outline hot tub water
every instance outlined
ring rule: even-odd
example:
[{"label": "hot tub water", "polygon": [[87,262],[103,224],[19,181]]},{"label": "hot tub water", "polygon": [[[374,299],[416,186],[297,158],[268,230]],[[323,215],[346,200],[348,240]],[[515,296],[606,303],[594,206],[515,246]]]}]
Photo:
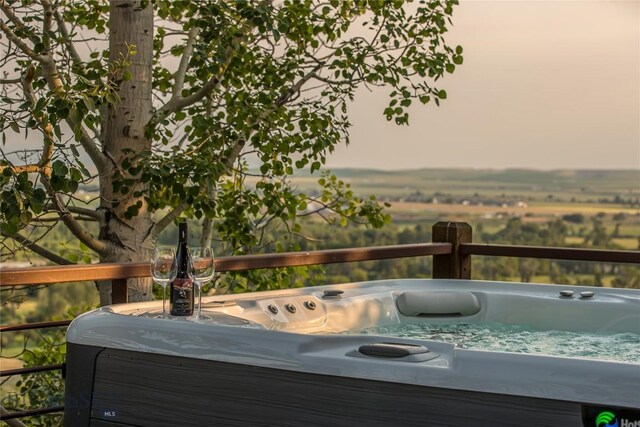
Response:
[{"label": "hot tub water", "polygon": [[350,331],[349,334],[363,334],[440,341],[455,344],[459,347],[468,349],[533,354],[614,361],[640,364],[640,335],[632,333],[615,333],[573,332],[553,330],[540,331],[527,326],[501,323],[460,324],[404,324],[374,327],[356,331]]}]

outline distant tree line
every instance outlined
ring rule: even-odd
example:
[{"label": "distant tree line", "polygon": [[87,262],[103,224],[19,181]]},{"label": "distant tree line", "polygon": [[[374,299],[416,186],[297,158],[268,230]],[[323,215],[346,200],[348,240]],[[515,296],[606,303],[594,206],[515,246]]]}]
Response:
[{"label": "distant tree line", "polygon": [[[529,282],[537,278],[549,283],[602,286],[606,284],[617,287],[640,288],[640,266],[556,260],[517,258],[485,257],[475,256],[472,260],[472,278],[480,280],[500,280]],[[313,238],[298,236],[276,231],[265,237],[265,241],[288,242],[292,250],[316,250],[432,242],[431,223],[421,223],[409,225],[391,225],[381,229],[352,226],[341,228],[331,228],[318,222],[305,224],[305,229]],[[570,223],[562,219],[541,223],[524,222],[520,217],[510,218],[498,232],[485,232],[482,223],[474,225],[474,241],[484,243],[564,247],[569,236],[581,235],[583,242],[572,246],[595,248],[622,249],[612,241],[619,229],[619,223],[613,233],[607,231],[601,217],[593,216],[590,223],[575,230]],[[280,277],[288,277],[290,287],[299,286],[410,277],[417,278],[432,276],[432,257],[427,257],[408,258],[329,265],[315,269],[303,277],[297,276],[295,269],[286,270]],[[265,289],[260,284],[251,283],[251,278],[245,275],[241,287],[231,287],[236,290]],[[240,276],[231,276],[222,279],[219,285],[225,289],[230,279],[238,281]]]}]

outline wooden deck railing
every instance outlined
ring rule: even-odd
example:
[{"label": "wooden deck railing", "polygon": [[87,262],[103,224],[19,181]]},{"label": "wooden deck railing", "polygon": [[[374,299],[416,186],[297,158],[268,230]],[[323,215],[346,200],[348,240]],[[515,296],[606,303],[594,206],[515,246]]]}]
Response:
[{"label": "wooden deck railing", "polygon": [[[468,224],[456,222],[439,222],[433,226],[433,243],[285,253],[228,257],[219,257],[215,260],[217,272],[226,272],[270,268],[316,265],[422,256],[433,256],[433,278],[471,279],[471,255],[557,259],[614,263],[631,263],[640,264],[640,251],[626,251],[594,249],[476,244],[472,242],[472,229]],[[127,289],[126,284],[128,278],[150,277],[149,263],[117,263],[108,264],[38,267],[23,269],[4,269],[0,271],[0,288],[101,280],[111,280],[113,284],[112,296],[114,303],[126,302]],[[67,326],[71,320],[0,326],[0,332],[4,332]],[[63,411],[63,406],[0,413],[0,420],[6,420]],[[64,369],[62,364],[7,370],[0,370],[0,377]]]}]

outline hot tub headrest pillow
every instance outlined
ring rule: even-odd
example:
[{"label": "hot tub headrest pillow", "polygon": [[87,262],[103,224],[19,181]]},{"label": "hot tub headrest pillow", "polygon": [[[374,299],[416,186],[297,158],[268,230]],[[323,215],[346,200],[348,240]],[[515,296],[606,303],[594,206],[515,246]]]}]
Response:
[{"label": "hot tub headrest pillow", "polygon": [[477,296],[470,292],[444,291],[408,291],[399,295],[396,300],[397,307],[401,314],[408,316],[469,316],[478,313],[481,307]]}]

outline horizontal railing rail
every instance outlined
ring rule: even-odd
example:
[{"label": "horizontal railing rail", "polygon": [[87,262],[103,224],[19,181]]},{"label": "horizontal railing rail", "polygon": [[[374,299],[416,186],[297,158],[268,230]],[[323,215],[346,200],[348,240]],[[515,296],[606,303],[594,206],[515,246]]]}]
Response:
[{"label": "horizontal railing rail", "polygon": [[2,421],[20,418],[37,415],[41,415],[53,413],[60,412],[64,411],[64,406],[54,406],[52,407],[42,408],[27,410],[11,412],[4,412],[0,413],[0,421]]},{"label": "horizontal railing rail", "polygon": [[10,376],[20,374],[26,374],[40,372],[50,371],[63,369],[63,364],[52,364],[50,365],[36,366],[32,367],[4,370],[0,371],[0,377]]},{"label": "horizontal railing rail", "polygon": [[[363,261],[422,256],[447,254],[451,253],[452,245],[448,243],[426,243],[420,244],[395,245],[374,247],[341,249],[235,256],[219,257],[215,259],[216,271],[221,272],[243,271],[255,269],[289,267]],[[150,267],[148,262],[134,262],[132,263],[112,263],[81,265],[69,265],[8,269],[0,270],[0,287],[27,286],[45,284],[103,280],[115,280],[150,276]]]},{"label": "horizontal railing rail", "polygon": [[[429,243],[425,244],[398,245],[362,248],[339,249],[316,251],[220,257],[215,260],[216,272],[226,272],[286,267],[316,265],[435,255],[446,255],[452,253],[452,245],[448,243]],[[144,262],[132,263],[114,263],[54,266],[23,268],[7,268],[0,271],[0,287],[31,286],[46,284],[102,280],[115,280],[150,276],[149,264]],[[459,243],[459,250],[461,255],[501,256],[506,257],[534,258],[615,263],[640,263],[640,251],[529,246],[468,243]]]},{"label": "horizontal railing rail", "polygon": [[460,253],[466,255],[497,256],[506,257],[537,258],[563,260],[584,261],[612,263],[640,263],[640,251],[593,249],[562,247],[552,247],[530,246],[466,243],[462,243],[459,247]]},{"label": "horizontal railing rail", "polygon": [[[640,264],[640,251],[505,245],[471,243],[472,231],[470,225],[453,222],[440,222],[433,226],[433,243],[400,245],[254,255],[219,257],[215,260],[216,272],[228,272],[261,269],[304,266],[424,256],[433,256],[433,278],[471,279],[471,255],[505,257],[533,258],[614,263],[631,263]],[[126,284],[128,278],[150,277],[149,262],[121,263],[38,267],[0,270],[0,288],[20,286],[28,287],[40,285],[86,281],[111,280],[113,285],[112,298],[114,302],[126,302],[127,289]],[[7,332],[66,326],[72,321],[64,320],[0,326],[0,332]],[[1,413],[0,420],[4,420],[63,411],[62,405],[53,407]],[[62,365],[48,365],[37,367],[32,367],[0,371],[0,377],[64,369]]]},{"label": "horizontal railing rail", "polygon": [[8,332],[26,330],[41,329],[55,327],[68,326],[71,322],[71,320],[62,320],[58,321],[49,321],[28,323],[9,325],[4,325],[0,326],[0,332]]}]

